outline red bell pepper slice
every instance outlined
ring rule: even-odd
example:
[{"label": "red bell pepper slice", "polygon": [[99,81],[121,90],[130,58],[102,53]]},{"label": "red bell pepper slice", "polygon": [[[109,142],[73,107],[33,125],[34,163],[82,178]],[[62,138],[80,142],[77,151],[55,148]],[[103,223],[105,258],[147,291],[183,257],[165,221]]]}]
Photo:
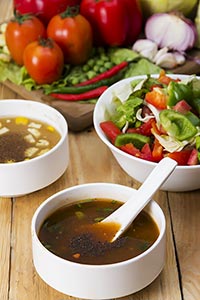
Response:
[{"label": "red bell pepper slice", "polygon": [[155,162],[159,162],[163,157],[163,147],[156,138],[154,141],[152,152],[152,155],[153,159]]},{"label": "red bell pepper slice", "polygon": [[113,123],[115,122],[113,122],[109,120],[110,121],[105,121],[100,123],[100,126],[103,131],[109,140],[114,144],[115,140],[118,135],[122,133],[120,129]]}]

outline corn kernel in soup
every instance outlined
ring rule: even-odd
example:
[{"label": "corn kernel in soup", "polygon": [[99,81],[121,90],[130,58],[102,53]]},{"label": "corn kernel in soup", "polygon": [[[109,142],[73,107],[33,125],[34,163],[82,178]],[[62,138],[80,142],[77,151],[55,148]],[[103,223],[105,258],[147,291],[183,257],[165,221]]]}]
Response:
[{"label": "corn kernel in soup", "polygon": [[59,132],[51,125],[40,121],[31,119],[24,116],[19,116],[15,117],[8,117],[0,119],[0,163],[11,163],[18,162],[31,159],[41,155],[53,148],[57,144],[61,137]]}]

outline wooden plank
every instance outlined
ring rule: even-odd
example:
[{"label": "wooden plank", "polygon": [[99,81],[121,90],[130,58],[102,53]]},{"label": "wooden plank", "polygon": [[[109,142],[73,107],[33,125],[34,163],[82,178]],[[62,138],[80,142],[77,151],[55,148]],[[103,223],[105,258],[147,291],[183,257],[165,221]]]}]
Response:
[{"label": "wooden plank", "polygon": [[2,300],[6,300],[8,299],[9,287],[9,281],[10,267],[11,269],[10,262],[10,254],[11,248],[10,250],[11,238],[11,228],[12,208],[12,204],[11,199],[7,198],[0,198],[0,299]]},{"label": "wooden plank", "polygon": [[200,299],[200,233],[200,210],[199,191],[192,191],[194,192],[180,193],[173,193],[169,199],[173,224],[173,229],[179,263],[180,268],[183,292],[184,299],[195,300]]},{"label": "wooden plank", "polygon": [[71,102],[60,101],[53,98],[44,94],[42,91],[28,91],[25,87],[21,86],[19,86],[7,80],[3,84],[10,89],[19,95],[24,99],[37,101],[42,102],[55,108],[63,114],[67,121],[70,129],[73,131],[79,131],[83,130],[92,125],[92,120],[93,114],[94,104],[85,103],[83,104]]}]

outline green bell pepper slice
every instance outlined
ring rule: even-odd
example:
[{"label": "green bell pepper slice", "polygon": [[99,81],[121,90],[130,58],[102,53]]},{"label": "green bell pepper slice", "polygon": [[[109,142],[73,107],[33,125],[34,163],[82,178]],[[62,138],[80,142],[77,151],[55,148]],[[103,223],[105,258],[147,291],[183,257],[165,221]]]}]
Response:
[{"label": "green bell pepper slice", "polygon": [[167,109],[162,111],[161,111],[159,115],[160,117],[160,121],[162,126],[167,133],[175,138],[180,141],[186,140],[192,138],[197,133],[197,129],[187,117],[180,113],[173,110]]},{"label": "green bell pepper slice", "polygon": [[124,133],[126,134],[121,134],[116,137],[115,142],[115,146],[119,147],[125,145],[129,143],[131,143],[137,148],[141,150],[143,146],[147,143],[149,144],[150,142],[150,138],[141,134],[135,133]]},{"label": "green bell pepper slice", "polygon": [[171,81],[169,84],[167,89],[168,95],[167,105],[171,107],[181,100],[184,100],[190,103],[190,99],[194,98],[193,97],[193,92],[191,87],[188,83],[188,85],[182,83],[174,82],[176,81]]}]

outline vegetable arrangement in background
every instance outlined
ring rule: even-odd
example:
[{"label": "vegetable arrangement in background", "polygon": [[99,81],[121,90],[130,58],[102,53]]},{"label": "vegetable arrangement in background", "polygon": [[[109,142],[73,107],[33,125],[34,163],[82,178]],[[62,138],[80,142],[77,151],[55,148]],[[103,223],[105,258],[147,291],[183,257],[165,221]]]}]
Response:
[{"label": "vegetable arrangement in background", "polygon": [[72,6],[79,5],[81,0],[30,0],[14,0],[14,10],[20,14],[33,14],[35,15],[43,21],[46,26],[50,20],[53,16],[62,12],[66,10],[68,6]]},{"label": "vegetable arrangement in background", "polygon": [[[155,162],[160,161],[164,156],[168,156],[176,160],[179,165],[194,165],[200,163],[200,82],[194,75],[184,80],[174,79],[167,75],[162,70],[158,78],[148,76],[143,80],[136,80],[124,86],[123,89],[126,96],[126,100],[121,100],[123,92],[122,89],[114,91],[113,102],[116,106],[115,113],[110,116],[108,120],[101,123],[100,125],[105,134],[115,146],[124,151],[139,158]],[[128,96],[126,90],[130,91]]]},{"label": "vegetable arrangement in background", "polygon": [[[187,57],[187,50],[195,46],[197,32],[193,22],[180,15],[168,13],[155,14],[145,21],[142,0],[35,0],[31,1],[25,0],[20,1],[14,0],[14,7],[16,11],[15,18],[3,27],[3,33],[0,32],[0,80],[8,80],[24,86],[29,90],[40,89],[46,94],[62,100],[71,101],[88,100],[95,103],[106,88],[120,79],[141,74],[151,74],[160,72],[160,67],[169,69],[184,63]],[[187,11],[191,11],[195,4],[187,5]],[[182,5],[179,0],[177,4],[183,14]],[[144,32],[146,38],[140,38]]]},{"label": "vegetable arrangement in background", "polygon": [[89,57],[90,56],[93,44],[92,35],[92,28],[88,20],[83,16],[79,12],[79,7],[68,7],[66,11],[53,17],[48,24],[47,29],[47,36],[51,38],[59,45],[62,50],[64,54],[65,62],[74,65],[82,64],[86,62]]},{"label": "vegetable arrangement in background", "polygon": [[27,45],[32,42],[36,40],[40,37],[45,37],[46,35],[46,30],[43,24],[37,17],[28,15],[15,15],[15,18],[9,22],[6,28],[5,36],[6,40],[6,43],[11,55],[15,62],[20,65],[23,65],[23,53]]},{"label": "vegetable arrangement in background", "polygon": [[80,13],[88,19],[92,26],[94,35],[94,40],[96,45],[105,46],[131,46],[138,37],[141,32],[143,19],[141,10],[139,4],[138,0],[105,0],[101,1],[95,0],[82,0],[80,6]]},{"label": "vegetable arrangement in background", "polygon": [[185,17],[179,13],[159,13],[151,16],[146,20],[144,31],[146,39],[140,39],[135,42],[133,46],[133,50],[137,51],[143,56],[148,58],[158,65],[164,68],[173,68],[184,63],[185,61],[186,51],[194,47],[197,40],[197,31],[194,23],[189,19]]}]

